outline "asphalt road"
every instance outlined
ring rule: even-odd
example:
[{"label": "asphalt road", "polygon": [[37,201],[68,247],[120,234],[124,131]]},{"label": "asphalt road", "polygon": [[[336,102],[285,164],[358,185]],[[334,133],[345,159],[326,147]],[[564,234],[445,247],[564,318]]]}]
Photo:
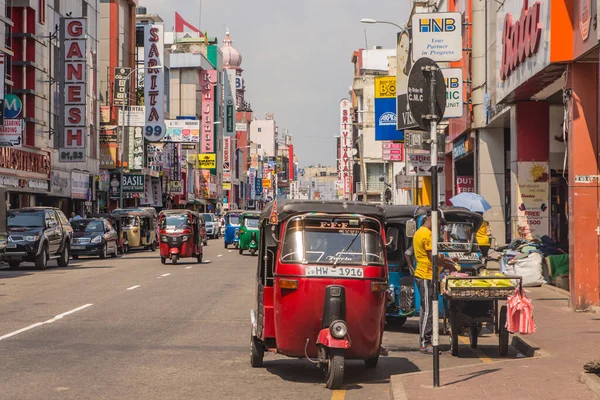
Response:
[{"label": "asphalt road", "polygon": [[[161,265],[158,253],[138,252],[116,259],[86,259],[75,261],[66,270],[55,267],[42,272],[26,266],[16,271],[0,270],[0,398],[5,399],[330,399],[389,399],[389,375],[431,370],[431,357],[418,353],[417,324],[413,319],[400,329],[389,328],[383,342],[390,352],[389,357],[381,358],[377,370],[368,370],[358,361],[346,362],[345,390],[331,391],[324,388],[322,372],[305,360],[290,359],[273,354],[266,355],[264,369],[252,369],[249,364],[249,312],[254,302],[254,278],[257,257],[238,255],[237,251],[223,249],[222,240],[212,240],[205,249],[204,264],[197,264],[192,258],[177,265]],[[480,350],[473,350],[463,344],[460,358],[452,357],[446,352],[440,357],[443,369],[482,363],[491,364],[505,360],[498,358],[496,339],[489,334],[480,339]],[[510,358],[517,358],[512,349]],[[449,343],[444,336],[440,342]]]}]

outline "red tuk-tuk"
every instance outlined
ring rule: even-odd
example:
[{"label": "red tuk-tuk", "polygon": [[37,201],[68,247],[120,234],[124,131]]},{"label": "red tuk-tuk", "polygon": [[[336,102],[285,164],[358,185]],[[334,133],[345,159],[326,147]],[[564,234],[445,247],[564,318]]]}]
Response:
[{"label": "red tuk-tuk", "polygon": [[344,359],[362,359],[368,367],[375,367],[378,361],[384,328],[387,284],[387,268],[385,246],[384,214],[382,209],[374,205],[352,202],[331,202],[292,200],[277,204],[270,204],[264,209],[259,222],[260,233],[257,275],[257,297],[255,309],[251,311],[251,367],[262,367],[265,350],[293,357],[306,358],[318,364],[326,373],[326,388],[335,389],[343,384]]},{"label": "red tuk-tuk", "polygon": [[201,232],[203,223],[202,217],[198,213],[187,210],[165,210],[160,213],[158,218],[159,222],[160,250],[161,263],[165,264],[167,259],[171,260],[173,264],[176,264],[180,258],[196,258],[198,263],[202,262],[203,253],[202,238]]}]

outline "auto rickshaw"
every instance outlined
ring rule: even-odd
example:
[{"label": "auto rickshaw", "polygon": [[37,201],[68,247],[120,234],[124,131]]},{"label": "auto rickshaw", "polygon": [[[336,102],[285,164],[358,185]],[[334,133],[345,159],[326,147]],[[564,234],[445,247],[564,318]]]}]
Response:
[{"label": "auto rickshaw", "polygon": [[374,205],[352,202],[328,202],[301,200],[290,200],[267,205],[260,216],[259,225],[260,230],[257,275],[257,295],[255,307],[251,312],[251,367],[262,367],[265,350],[292,357],[307,358],[325,370],[327,388],[336,389],[343,385],[344,359],[361,359],[370,368],[377,366],[384,327],[387,284],[387,268],[385,246],[384,214],[382,209]]},{"label": "auto rickshaw", "polygon": [[244,211],[240,218],[240,229],[239,250],[239,254],[243,254],[244,250],[248,250],[253,257],[258,249],[259,235],[260,237],[258,226],[260,215],[260,211]]},{"label": "auto rickshaw", "polygon": [[119,214],[103,213],[90,214],[90,218],[104,218],[108,220],[111,224],[117,233],[118,237],[118,244],[117,242],[118,249],[119,254],[125,254],[129,252],[129,247],[127,237],[123,230],[123,219],[128,217]]},{"label": "auto rickshaw", "polygon": [[240,223],[240,218],[243,211],[241,210],[233,210],[226,213],[225,218],[225,223],[224,246],[227,250],[229,244],[233,244],[236,248],[239,247],[239,239],[240,231],[239,233]]},{"label": "auto rickshaw", "polygon": [[168,258],[176,265],[180,258],[196,258],[198,263],[202,263],[203,253],[203,242],[201,234],[202,224],[202,218],[198,213],[187,210],[164,210],[159,215],[160,253],[161,263],[165,265]]},{"label": "auto rickshaw", "polygon": [[132,212],[122,213],[116,214],[122,217],[122,228],[127,238],[128,247],[129,249],[142,248],[149,250],[154,251],[158,248],[157,229],[154,216],[150,213],[146,212],[137,212]]}]

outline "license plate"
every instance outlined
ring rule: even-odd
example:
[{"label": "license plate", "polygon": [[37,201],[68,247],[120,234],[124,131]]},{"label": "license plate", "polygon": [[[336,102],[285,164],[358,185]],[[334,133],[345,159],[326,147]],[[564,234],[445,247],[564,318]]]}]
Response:
[{"label": "license plate", "polygon": [[17,244],[13,243],[8,243],[7,246],[7,248],[16,248],[17,246]]},{"label": "license plate", "polygon": [[335,268],[326,266],[317,266],[313,267],[306,267],[305,274],[307,276],[332,277],[341,278],[345,278],[349,277],[360,278],[364,277],[364,272],[362,268],[343,267],[339,267]]},{"label": "license plate", "polygon": [[70,248],[73,250],[78,250],[85,249],[85,246],[77,246],[75,245]]}]

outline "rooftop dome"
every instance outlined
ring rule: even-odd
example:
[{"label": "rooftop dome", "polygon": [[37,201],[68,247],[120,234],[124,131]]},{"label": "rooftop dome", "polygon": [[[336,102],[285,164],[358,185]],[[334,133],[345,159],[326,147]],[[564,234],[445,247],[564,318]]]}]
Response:
[{"label": "rooftop dome", "polygon": [[229,31],[227,31],[226,36],[223,42],[224,44],[222,48],[223,60],[224,66],[225,68],[230,67],[236,68],[241,66],[242,61],[242,57],[239,51],[232,46],[232,42]]}]

